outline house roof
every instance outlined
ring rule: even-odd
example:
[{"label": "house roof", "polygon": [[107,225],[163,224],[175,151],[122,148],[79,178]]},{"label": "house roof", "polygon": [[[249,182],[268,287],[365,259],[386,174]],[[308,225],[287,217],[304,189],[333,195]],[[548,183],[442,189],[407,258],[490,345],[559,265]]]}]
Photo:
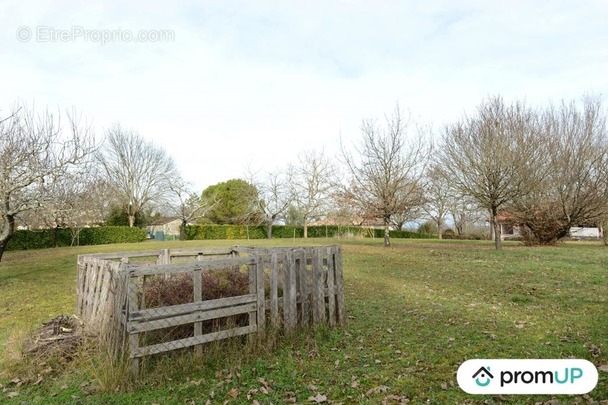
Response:
[{"label": "house roof", "polygon": [[179,217],[160,217],[149,224],[152,226],[164,225],[177,220],[181,220],[180,219]]}]

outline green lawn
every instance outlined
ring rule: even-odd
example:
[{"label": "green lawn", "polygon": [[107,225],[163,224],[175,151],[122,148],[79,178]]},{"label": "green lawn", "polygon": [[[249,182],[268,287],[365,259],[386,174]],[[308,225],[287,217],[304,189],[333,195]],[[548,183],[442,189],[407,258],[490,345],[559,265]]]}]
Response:
[{"label": "green lawn", "polygon": [[[465,403],[530,403],[550,401],[551,396],[471,396],[458,389],[455,372],[464,360],[475,358],[583,358],[599,366],[608,364],[608,250],[598,243],[569,243],[558,247],[530,248],[508,243],[502,252],[496,252],[488,241],[393,240],[393,247],[383,249],[381,240],[356,240],[313,239],[305,242],[298,240],[255,241],[255,245],[343,244],[346,303],[348,323],[344,329],[320,329],[280,340],[274,349],[240,355],[236,346],[214,348],[203,359],[192,359],[190,352],[150,360],[141,380],[118,393],[100,390],[100,367],[84,357],[70,365],[45,365],[41,368],[11,367],[0,378],[0,403],[92,403],[107,404],[224,403],[312,403],[310,396],[327,403],[396,403],[407,398],[412,403],[456,404]],[[187,242],[147,242],[139,244],[8,252],[0,265],[0,351],[12,353],[18,335],[61,313],[73,314],[75,303],[76,255],[83,253],[154,249],[162,247],[246,244],[246,241],[195,241]],[[608,400],[608,373],[601,371],[598,387],[585,398],[557,396],[561,404]]]}]

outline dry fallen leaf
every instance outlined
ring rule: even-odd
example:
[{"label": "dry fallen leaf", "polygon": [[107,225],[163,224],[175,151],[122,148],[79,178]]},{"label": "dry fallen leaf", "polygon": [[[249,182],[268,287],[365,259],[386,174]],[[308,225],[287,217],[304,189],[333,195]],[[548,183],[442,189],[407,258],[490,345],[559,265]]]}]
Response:
[{"label": "dry fallen leaf", "polygon": [[10,392],[6,395],[10,398],[14,398],[20,395],[19,394],[19,393],[15,391],[11,391],[13,392]]},{"label": "dry fallen leaf", "polygon": [[394,403],[400,404],[409,404],[409,399],[403,396],[393,395],[389,395],[383,399],[382,404],[382,405],[386,405]]},{"label": "dry fallen leaf", "polygon": [[239,394],[239,392],[236,388],[232,388],[228,393],[229,396],[233,398],[237,398]]},{"label": "dry fallen leaf", "polygon": [[309,401],[317,403],[323,403],[327,402],[327,397],[324,395],[320,393],[317,393],[317,395],[309,397],[308,400]]},{"label": "dry fallen leaf", "polygon": [[293,392],[289,391],[285,393],[286,398],[283,401],[287,403],[295,403],[297,402],[296,398],[296,394]]},{"label": "dry fallen leaf", "polygon": [[369,396],[377,394],[382,392],[386,392],[389,388],[389,387],[382,385],[377,387],[376,387],[369,390],[366,394],[366,396]]},{"label": "dry fallen leaf", "polygon": [[254,397],[252,396],[256,394],[260,391],[257,389],[252,389],[248,391],[247,395],[247,399],[250,400]]},{"label": "dry fallen leaf", "polygon": [[599,365],[598,370],[605,372],[608,372],[608,364],[600,366]]}]

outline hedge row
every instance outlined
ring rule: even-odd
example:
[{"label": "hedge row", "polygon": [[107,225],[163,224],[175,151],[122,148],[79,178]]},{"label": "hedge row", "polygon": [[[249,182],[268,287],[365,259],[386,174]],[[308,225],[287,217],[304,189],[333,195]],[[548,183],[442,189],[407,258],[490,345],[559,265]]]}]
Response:
[{"label": "hedge row", "polygon": [[[46,229],[42,230],[18,230],[8,243],[7,250],[19,250],[49,248],[53,246],[53,238],[56,241],[55,246],[59,247],[72,245],[72,231],[69,229]],[[74,242],[74,245],[94,245],[103,244],[140,242],[146,239],[146,233],[144,229],[119,226],[107,226],[103,227],[82,228]]]},{"label": "hedge row", "polygon": [[[194,225],[186,227],[186,239],[191,240],[234,239],[265,239],[267,234],[267,228],[263,225],[256,226],[226,225]],[[373,237],[382,238],[385,230],[354,227],[328,226],[310,226],[307,231],[308,237],[314,238],[319,237],[331,237],[351,235],[367,237]],[[304,234],[303,227],[299,226],[282,226],[274,225],[272,231],[272,238],[302,238]],[[436,236],[407,231],[390,231],[391,238],[433,238]]]},{"label": "hedge row", "polygon": [[[45,229],[43,230],[18,230],[9,242],[6,250],[21,250],[72,246],[73,235],[70,229]],[[146,230],[137,227],[113,226],[82,228],[73,245],[90,245],[140,242],[146,240]],[[255,226],[226,225],[198,225],[186,227],[186,240],[240,239],[266,239],[267,229],[264,225]],[[308,230],[308,237],[331,237],[352,235],[357,236],[383,238],[384,230],[353,227],[325,226],[310,226]],[[273,226],[272,234],[273,238],[302,238],[304,233],[303,227],[285,226]],[[390,231],[390,237],[395,238],[432,238],[435,236],[406,231]]]}]

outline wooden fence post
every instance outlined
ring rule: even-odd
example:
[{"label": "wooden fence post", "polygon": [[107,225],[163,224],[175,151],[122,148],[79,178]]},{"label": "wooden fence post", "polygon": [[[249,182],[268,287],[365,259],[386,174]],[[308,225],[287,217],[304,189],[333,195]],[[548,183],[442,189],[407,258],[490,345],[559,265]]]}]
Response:
[{"label": "wooden fence post", "polygon": [[313,278],[313,323],[317,325],[324,323],[325,319],[325,291],[324,275],[322,263],[322,256],[318,249],[312,249],[312,256]]},{"label": "wooden fence post", "polygon": [[278,295],[278,265],[277,252],[273,251],[271,254],[270,267],[270,309],[271,323],[272,327],[278,328],[279,326]]},{"label": "wooden fence post", "polygon": [[336,323],[336,301],[335,280],[334,257],[334,250],[331,246],[324,249],[327,256],[327,279],[328,301],[328,319],[330,327],[334,327]]},{"label": "wooden fence post", "polygon": [[265,335],[265,302],[264,279],[264,268],[261,255],[256,255],[256,262],[255,266],[256,270],[256,277],[257,299],[257,325],[258,331],[261,335]]},{"label": "wooden fence post", "polygon": [[300,312],[300,322],[302,327],[308,326],[310,318],[309,296],[308,277],[306,262],[306,257],[304,249],[294,249],[294,255],[296,270],[296,276],[299,280]]},{"label": "wooden fence post", "polygon": [[[202,302],[202,270],[193,270],[193,286],[194,284],[193,298],[194,302]],[[194,337],[202,336],[202,322],[194,322]],[[202,346],[198,344],[195,348],[195,357],[202,357]]]},{"label": "wooden fence post", "polygon": [[284,325],[287,333],[291,333],[295,329],[297,321],[297,305],[296,286],[295,265],[294,258],[291,251],[286,251],[284,256],[285,282],[283,294],[284,300]]},{"label": "wooden fence post", "polygon": [[335,270],[336,284],[337,306],[338,325],[344,326],[346,321],[345,314],[344,291],[343,279],[342,256],[342,250],[340,246],[335,246],[334,249],[335,253],[334,258]]},{"label": "wooden fence post", "polygon": [[[129,275],[128,280],[128,297],[127,322],[128,322],[131,313],[138,311],[139,307],[138,300],[137,281],[137,277]],[[134,332],[129,334],[129,346],[131,361],[130,369],[132,374],[137,378],[139,371],[139,358],[135,357],[134,356],[139,346],[139,332]]]}]

